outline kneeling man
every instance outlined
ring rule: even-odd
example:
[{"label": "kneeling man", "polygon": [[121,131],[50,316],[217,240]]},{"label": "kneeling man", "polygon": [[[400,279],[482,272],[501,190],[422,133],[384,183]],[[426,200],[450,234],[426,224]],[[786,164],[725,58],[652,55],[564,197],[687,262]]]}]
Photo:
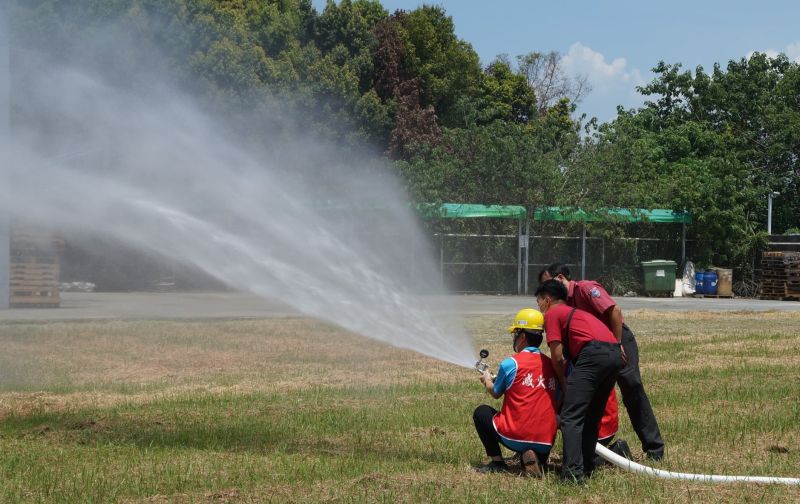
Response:
[{"label": "kneeling man", "polygon": [[491,462],[477,470],[481,472],[499,472],[508,470],[501,453],[500,442],[509,449],[521,454],[521,460],[527,474],[540,477],[556,436],[557,427],[556,414],[556,396],[557,382],[550,359],[539,351],[539,347],[543,339],[544,316],[535,309],[524,309],[517,313],[513,325],[507,329],[513,336],[512,343],[515,354],[501,362],[497,375],[494,379],[487,369],[480,378],[488,393],[495,398],[504,397],[500,412],[490,406],[481,404],[475,411],[473,417],[476,429]]}]

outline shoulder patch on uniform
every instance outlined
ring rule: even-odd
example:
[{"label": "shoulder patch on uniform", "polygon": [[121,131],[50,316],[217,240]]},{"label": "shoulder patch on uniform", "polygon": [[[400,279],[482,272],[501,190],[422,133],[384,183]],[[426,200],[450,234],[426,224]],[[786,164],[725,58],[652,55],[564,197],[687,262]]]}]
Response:
[{"label": "shoulder patch on uniform", "polygon": [[602,295],[597,287],[595,287],[591,289],[590,294],[593,298],[598,298]]}]

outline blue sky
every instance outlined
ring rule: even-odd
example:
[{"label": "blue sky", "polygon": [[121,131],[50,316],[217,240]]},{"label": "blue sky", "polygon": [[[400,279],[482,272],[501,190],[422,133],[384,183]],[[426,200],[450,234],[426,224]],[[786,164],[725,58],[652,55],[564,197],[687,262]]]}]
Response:
[{"label": "blue sky", "polygon": [[[793,1],[679,0],[655,2],[643,0],[542,2],[533,0],[445,0],[424,2],[417,0],[383,0],[382,4],[391,13],[397,8],[411,10],[424,3],[443,6],[454,21],[458,36],[471,44],[486,65],[497,55],[504,53],[512,57],[534,51],[547,52],[553,50],[563,54],[566,67],[572,72],[587,75],[593,89],[577,111],[607,122],[616,115],[616,106],[637,107],[644,99],[636,93],[635,86],[648,82],[652,77],[650,70],[661,59],[670,63],[681,62],[685,68],[694,69],[698,64],[709,70],[716,61],[724,65],[731,59],[738,59],[758,50],[773,55],[783,51],[793,60],[800,61],[800,2]],[[312,0],[319,10],[325,7],[325,0]]]}]

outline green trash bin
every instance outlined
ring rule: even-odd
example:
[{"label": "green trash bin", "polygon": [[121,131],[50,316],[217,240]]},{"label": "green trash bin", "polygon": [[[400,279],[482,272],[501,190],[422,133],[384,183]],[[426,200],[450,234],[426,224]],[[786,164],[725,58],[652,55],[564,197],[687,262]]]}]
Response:
[{"label": "green trash bin", "polygon": [[667,295],[672,296],[675,289],[675,285],[677,262],[669,260],[654,260],[652,261],[646,261],[641,263],[643,274],[643,284],[645,292],[649,295]]}]

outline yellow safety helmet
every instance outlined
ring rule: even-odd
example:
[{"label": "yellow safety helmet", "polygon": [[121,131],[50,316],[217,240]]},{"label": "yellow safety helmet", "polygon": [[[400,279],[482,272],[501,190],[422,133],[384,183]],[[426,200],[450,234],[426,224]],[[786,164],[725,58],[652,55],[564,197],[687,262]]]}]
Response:
[{"label": "yellow safety helmet", "polygon": [[517,313],[511,326],[507,328],[507,332],[513,332],[517,329],[534,330],[543,330],[544,318],[541,312],[537,310],[529,308],[521,310]]}]

